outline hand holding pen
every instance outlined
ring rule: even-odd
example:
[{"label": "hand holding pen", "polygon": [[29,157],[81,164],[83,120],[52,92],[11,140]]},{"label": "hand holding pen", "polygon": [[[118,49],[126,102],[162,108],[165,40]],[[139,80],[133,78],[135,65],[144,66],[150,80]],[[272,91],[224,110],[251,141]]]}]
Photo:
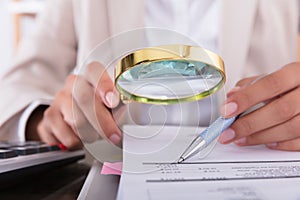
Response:
[{"label": "hand holding pen", "polygon": [[[239,81],[234,89],[228,93],[228,97],[221,109],[221,114],[223,118],[228,119],[238,116],[241,116],[233,119],[234,123],[225,130],[225,126],[221,126],[216,137],[220,136],[218,141],[223,144],[228,144],[234,141],[237,145],[244,146],[263,144],[272,149],[283,150],[300,150],[300,87],[300,78],[294,74],[300,74],[300,63],[292,63],[272,73],[261,78],[255,82],[252,81],[257,78],[247,78]],[[266,105],[246,115],[239,115],[255,105],[266,102]],[[178,160],[182,162],[183,159]],[[220,124],[226,124],[224,122]]]},{"label": "hand holding pen", "polygon": [[300,71],[300,63],[292,63],[262,78],[258,81],[251,85],[244,87],[249,79],[243,80],[238,83],[239,90],[229,95],[222,110],[227,112],[221,114],[225,117],[229,117],[234,116],[261,102],[266,102],[265,106],[259,109],[254,112],[239,118],[236,122],[219,137],[219,142],[223,144],[228,144],[232,142],[240,146],[246,146],[264,144],[269,148],[278,150],[299,151],[300,149],[300,102],[300,81],[299,77]]},{"label": "hand holding pen", "polygon": [[[227,134],[220,138],[226,140],[232,136],[230,131],[229,135],[225,132],[230,130],[231,129],[227,129],[241,116],[249,113],[252,112],[260,107],[264,106],[264,102],[250,108],[246,111],[243,113],[228,118],[224,117],[228,111],[229,110],[230,111],[234,109],[236,109],[236,105],[230,104],[226,104],[222,107],[221,112],[223,115],[214,121],[211,125],[198,135],[196,137],[191,143],[185,150],[182,154],[178,160],[178,164],[202,151],[209,145],[218,137],[223,133]],[[250,78],[249,81],[244,81],[249,83],[245,86],[253,84],[257,81],[263,77],[264,76],[259,76],[254,78]],[[229,96],[235,92],[236,92],[241,88],[238,86],[234,88],[226,95]]]}]

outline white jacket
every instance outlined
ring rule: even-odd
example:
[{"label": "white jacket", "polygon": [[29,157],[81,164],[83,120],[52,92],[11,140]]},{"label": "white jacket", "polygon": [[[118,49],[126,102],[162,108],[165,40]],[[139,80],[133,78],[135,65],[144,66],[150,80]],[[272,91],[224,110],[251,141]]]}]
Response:
[{"label": "white jacket", "polygon": [[[143,0],[49,0],[49,6],[38,19],[38,27],[33,36],[23,41],[20,47],[15,63],[5,75],[0,79],[0,139],[21,139],[15,133],[16,126],[18,117],[24,108],[37,99],[51,100],[56,92],[63,86],[66,77],[77,65],[81,63],[95,46],[109,37],[118,33],[143,26],[144,22],[143,17],[144,13]],[[286,64],[297,60],[298,14],[298,0],[245,0],[241,1],[233,0],[223,0],[222,3],[219,41],[221,56],[225,62],[228,81],[226,88],[230,89],[236,81],[244,77],[264,73],[270,73]]]}]

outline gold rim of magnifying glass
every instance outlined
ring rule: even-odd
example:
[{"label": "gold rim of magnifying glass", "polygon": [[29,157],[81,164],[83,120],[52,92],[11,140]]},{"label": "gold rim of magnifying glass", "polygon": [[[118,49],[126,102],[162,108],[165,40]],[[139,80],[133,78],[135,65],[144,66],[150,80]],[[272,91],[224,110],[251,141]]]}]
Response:
[{"label": "gold rim of magnifying glass", "polygon": [[[115,83],[118,90],[121,96],[121,100],[125,103],[132,100],[144,103],[155,104],[172,104],[182,102],[189,102],[199,100],[204,98],[214,93],[220,89],[225,83],[226,79],[224,68],[224,63],[221,57],[214,53],[206,49],[201,47],[195,46],[181,45],[175,44],[173,45],[168,45],[151,47],[138,50],[128,55],[121,59],[117,66],[115,70]],[[186,97],[181,98],[163,99],[159,99],[144,97],[138,95],[132,94],[121,87],[117,84],[118,80],[123,73],[143,63],[155,62],[165,60],[183,60],[196,61],[204,63],[211,67],[217,69],[220,73],[222,77],[221,81],[215,86],[208,90],[201,93]]]}]

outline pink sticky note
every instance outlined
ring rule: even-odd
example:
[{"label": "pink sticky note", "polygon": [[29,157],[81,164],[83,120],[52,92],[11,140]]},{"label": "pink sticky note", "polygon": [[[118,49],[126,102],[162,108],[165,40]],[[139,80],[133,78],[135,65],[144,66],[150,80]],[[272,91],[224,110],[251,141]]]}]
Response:
[{"label": "pink sticky note", "polygon": [[122,173],[122,162],[113,162],[115,163],[108,162],[104,162],[101,172],[101,174],[110,175],[121,175]]}]

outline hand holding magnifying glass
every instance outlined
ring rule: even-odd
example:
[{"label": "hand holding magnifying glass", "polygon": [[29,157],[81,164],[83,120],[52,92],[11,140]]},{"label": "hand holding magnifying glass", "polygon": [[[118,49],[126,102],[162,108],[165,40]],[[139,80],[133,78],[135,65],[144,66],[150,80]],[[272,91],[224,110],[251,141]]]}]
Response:
[{"label": "hand holding magnifying glass", "polygon": [[[181,45],[168,45],[143,49],[135,52],[122,59],[117,68],[115,83],[123,101],[136,101],[144,103],[167,105],[182,102],[186,102],[199,100],[208,96],[220,89],[225,84],[225,79],[224,64],[221,58],[214,53],[200,47]],[[195,154],[211,143],[227,128],[234,122],[235,116],[229,119],[220,118],[215,121],[210,127],[196,138],[179,159],[179,163]]]}]

